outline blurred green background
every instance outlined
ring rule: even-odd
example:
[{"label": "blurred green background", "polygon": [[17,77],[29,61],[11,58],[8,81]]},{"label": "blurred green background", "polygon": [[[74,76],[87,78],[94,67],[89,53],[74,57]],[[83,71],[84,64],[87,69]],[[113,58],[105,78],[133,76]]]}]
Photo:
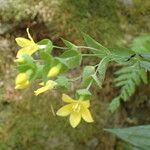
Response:
[{"label": "blurred green background", "polygon": [[[55,112],[61,105],[61,92],[48,93],[35,97],[33,93],[35,85],[29,89],[22,91],[16,91],[14,88],[14,81],[16,74],[15,66],[13,61],[15,57],[18,48],[15,42],[15,37],[21,36],[26,38],[26,28],[29,27],[35,41],[41,40],[43,38],[49,38],[57,45],[61,45],[60,36],[74,43],[83,45],[83,41],[81,35],[81,31],[85,32],[107,47],[128,47],[133,39],[138,36],[146,33],[150,33],[150,0],[0,0],[0,150],[84,150],[122,150],[123,146],[118,140],[103,131],[103,128],[130,126],[150,123],[150,117],[148,99],[150,99],[148,88],[142,85],[128,103],[124,104],[116,113],[112,114],[107,110],[108,105],[112,98],[117,94],[118,90],[113,87],[113,73],[117,67],[113,64],[110,65],[107,74],[103,87],[104,88],[100,90],[93,87],[93,95],[91,103],[91,109],[95,122],[92,124],[87,124],[83,122],[75,129],[71,128],[66,118],[61,118],[53,115],[51,107],[54,107]],[[92,63],[97,60],[91,60],[87,59],[87,63]],[[74,86],[71,90],[68,94],[73,95]]]}]

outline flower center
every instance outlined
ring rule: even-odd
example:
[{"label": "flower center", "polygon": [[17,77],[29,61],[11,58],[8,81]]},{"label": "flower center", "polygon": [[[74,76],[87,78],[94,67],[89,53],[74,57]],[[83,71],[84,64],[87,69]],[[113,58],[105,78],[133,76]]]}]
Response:
[{"label": "flower center", "polygon": [[81,106],[78,102],[77,104],[73,105],[72,110],[73,108],[73,111],[79,112],[81,108]]}]

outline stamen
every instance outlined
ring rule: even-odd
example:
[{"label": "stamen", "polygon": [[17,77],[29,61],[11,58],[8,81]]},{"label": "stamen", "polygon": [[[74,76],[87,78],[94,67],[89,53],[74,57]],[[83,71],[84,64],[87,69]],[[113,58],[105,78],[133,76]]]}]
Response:
[{"label": "stamen", "polygon": [[81,107],[79,103],[78,103],[74,105],[73,105],[72,109],[74,110],[72,111],[76,111],[79,112]]}]

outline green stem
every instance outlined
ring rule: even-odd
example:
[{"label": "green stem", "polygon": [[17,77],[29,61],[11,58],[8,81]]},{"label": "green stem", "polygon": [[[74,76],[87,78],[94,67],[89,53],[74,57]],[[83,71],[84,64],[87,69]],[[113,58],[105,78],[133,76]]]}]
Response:
[{"label": "green stem", "polygon": [[98,57],[97,54],[82,54],[83,58],[84,56],[87,57],[91,57],[89,56]]},{"label": "green stem", "polygon": [[93,79],[92,79],[86,89],[87,89],[88,91],[91,86],[93,82]]},{"label": "green stem", "polygon": [[92,47],[82,46],[78,46],[78,48],[83,49],[88,49],[95,50],[99,50],[97,49]]},{"label": "green stem", "polygon": [[55,48],[64,50],[68,48],[65,47],[61,47],[57,46],[54,45],[53,47]]},{"label": "green stem", "polygon": [[[88,91],[91,86],[93,82],[93,79],[92,79],[86,89],[87,89]],[[98,71],[98,66],[100,64],[96,64],[95,67],[97,67],[97,69],[95,71],[94,75],[96,75]]]},{"label": "green stem", "polygon": [[81,79],[81,76],[80,76],[73,78],[69,79],[70,82],[73,82],[77,80]]},{"label": "green stem", "polygon": [[[99,50],[99,49],[91,47],[83,46],[78,46],[78,48],[84,49],[97,50],[95,51]],[[107,55],[111,55],[110,51],[109,50],[107,51],[106,52]],[[105,48],[104,46],[103,48]]]}]

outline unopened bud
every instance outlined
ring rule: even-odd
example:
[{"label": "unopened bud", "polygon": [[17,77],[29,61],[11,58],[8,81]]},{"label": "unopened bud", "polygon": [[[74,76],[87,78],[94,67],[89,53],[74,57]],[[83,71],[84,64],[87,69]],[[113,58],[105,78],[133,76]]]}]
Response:
[{"label": "unopened bud", "polygon": [[61,64],[59,64],[55,66],[50,69],[47,76],[50,77],[56,77],[59,73],[61,68]]},{"label": "unopened bud", "polygon": [[28,77],[26,73],[21,73],[19,74],[18,74],[16,78],[15,83],[16,84],[15,89],[22,89],[26,88],[29,84]]}]

